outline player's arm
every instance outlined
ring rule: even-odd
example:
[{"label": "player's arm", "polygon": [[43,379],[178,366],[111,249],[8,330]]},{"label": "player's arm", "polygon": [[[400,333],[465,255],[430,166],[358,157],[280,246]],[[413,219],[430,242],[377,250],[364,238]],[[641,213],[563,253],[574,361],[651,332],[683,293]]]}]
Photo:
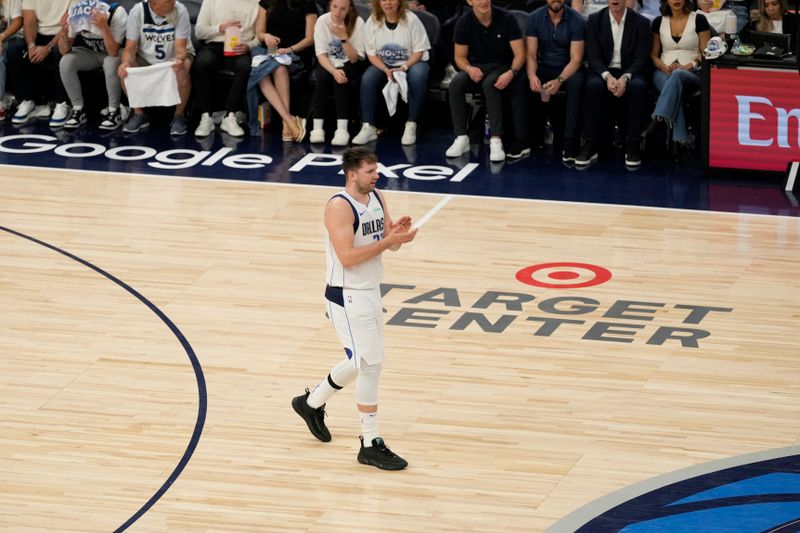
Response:
[{"label": "player's arm", "polygon": [[384,238],[364,246],[357,247],[353,246],[354,233],[353,229],[354,217],[350,204],[344,198],[334,198],[326,205],[324,220],[334,251],[342,265],[347,268],[364,262],[375,257],[394,245],[412,241],[417,231],[403,231],[400,227],[386,234]]}]

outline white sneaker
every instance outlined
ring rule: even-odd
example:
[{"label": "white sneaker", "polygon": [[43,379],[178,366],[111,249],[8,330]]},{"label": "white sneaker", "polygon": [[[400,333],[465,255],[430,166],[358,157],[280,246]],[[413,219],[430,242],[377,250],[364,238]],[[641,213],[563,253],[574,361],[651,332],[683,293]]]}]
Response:
[{"label": "white sneaker", "polygon": [[377,132],[375,127],[370,124],[365,122],[362,127],[358,134],[352,140],[353,144],[358,145],[363,145],[368,143],[377,139]]},{"label": "white sneaker", "polygon": [[500,138],[495,137],[490,139],[490,161],[495,162],[501,162],[506,159],[506,155],[503,148],[502,141]]},{"label": "white sneaker", "polygon": [[350,138],[348,131],[336,129],[334,135],[331,141],[331,146],[347,146]]},{"label": "white sneaker", "polygon": [[447,149],[446,154],[447,157],[458,157],[470,151],[470,144],[468,135],[458,135],[452,145]]},{"label": "white sneaker", "polygon": [[31,114],[35,107],[35,102],[32,100],[23,100],[19,105],[15,113],[12,118],[12,124],[18,125],[25,124],[29,119]]},{"label": "white sneaker", "polygon": [[53,112],[50,118],[49,126],[52,128],[60,128],[64,126],[70,111],[69,105],[65,102],[61,102],[56,104]]},{"label": "white sneaker", "polygon": [[205,137],[211,134],[215,129],[215,125],[213,119],[209,113],[203,113],[201,117],[200,122],[195,132],[195,137]]},{"label": "white sneaker", "polygon": [[455,69],[452,65],[448,64],[445,68],[444,76],[440,83],[440,87],[444,89],[449,88],[450,83],[457,73]]},{"label": "white sneaker", "polygon": [[320,144],[325,142],[325,130],[311,130],[311,133],[308,134],[308,141],[312,144]]},{"label": "white sneaker", "polygon": [[235,113],[230,112],[222,119],[220,127],[223,131],[234,137],[242,137],[245,133],[238,123]]},{"label": "white sneaker", "polygon": [[415,122],[408,121],[405,125],[404,133],[401,139],[401,145],[412,145],[416,143],[417,129],[417,125]]},{"label": "white sneaker", "polygon": [[52,115],[53,110],[50,105],[46,104],[41,104],[35,106],[32,112],[30,113],[29,118],[33,119],[36,118],[48,118]]}]

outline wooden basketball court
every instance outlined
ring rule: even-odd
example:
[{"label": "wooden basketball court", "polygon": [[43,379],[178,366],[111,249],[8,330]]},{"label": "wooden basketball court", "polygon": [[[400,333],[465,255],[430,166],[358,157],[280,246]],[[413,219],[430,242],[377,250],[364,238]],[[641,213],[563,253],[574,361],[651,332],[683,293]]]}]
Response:
[{"label": "wooden basketball court", "polygon": [[[381,430],[388,444],[411,463],[405,472],[385,472],[356,463],[359,429],[352,387],[327,405],[333,442],[316,442],[290,407],[290,399],[322,378],[343,353],[324,315],[323,205],[335,188],[57,171],[5,166],[0,169],[0,227],[0,263],[0,530],[13,532],[130,530],[152,532],[356,532],[541,531],[584,504],[644,479],[709,461],[798,444],[797,356],[800,352],[800,218],[453,196],[423,227],[415,243],[384,256],[387,360],[381,382]],[[533,265],[567,262],[600,266],[613,275],[606,283],[579,288],[548,288],[521,283],[517,272]],[[391,214],[423,218],[444,196],[387,191]],[[547,279],[562,286],[593,279],[584,267],[562,267]]]}]

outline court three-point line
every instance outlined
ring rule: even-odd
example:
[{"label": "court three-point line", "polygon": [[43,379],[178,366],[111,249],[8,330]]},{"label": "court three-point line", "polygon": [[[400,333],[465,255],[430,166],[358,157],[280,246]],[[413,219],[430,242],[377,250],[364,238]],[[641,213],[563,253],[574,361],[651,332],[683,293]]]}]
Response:
[{"label": "court three-point line", "polygon": [[431,218],[443,207],[453,198],[450,194],[441,200],[429,211],[418,221],[412,226],[415,228],[420,228]]}]

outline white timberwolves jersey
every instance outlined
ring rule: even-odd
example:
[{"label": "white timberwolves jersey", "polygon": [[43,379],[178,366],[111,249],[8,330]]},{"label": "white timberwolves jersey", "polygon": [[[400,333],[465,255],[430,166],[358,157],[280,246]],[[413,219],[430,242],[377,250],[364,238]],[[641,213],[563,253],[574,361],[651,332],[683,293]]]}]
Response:
[{"label": "white timberwolves jersey", "polygon": [[[333,248],[330,238],[326,233],[327,276],[326,280],[327,286],[351,289],[371,289],[379,287],[383,273],[383,269],[380,254],[367,261],[348,268],[343,267]],[[365,246],[383,238],[384,226],[384,213],[382,203],[375,192],[370,193],[367,205],[360,203],[343,190],[335,196],[341,196],[350,203],[355,218],[353,247]]]},{"label": "white timberwolves jersey", "polygon": [[[176,29],[179,9],[185,9],[182,5],[178,6],[165,18],[158,17],[158,21],[153,16],[146,1],[141,3],[141,35],[139,40],[137,54],[144,58],[150,65],[173,60],[175,56]],[[187,43],[187,49],[189,53],[194,54],[193,47],[190,38]]]}]

